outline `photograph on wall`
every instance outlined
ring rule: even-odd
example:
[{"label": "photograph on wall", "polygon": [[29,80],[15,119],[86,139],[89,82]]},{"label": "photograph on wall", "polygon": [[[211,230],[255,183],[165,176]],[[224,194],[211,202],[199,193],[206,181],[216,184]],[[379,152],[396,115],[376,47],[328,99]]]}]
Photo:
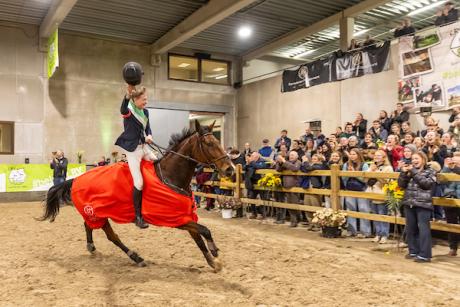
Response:
[{"label": "photograph on wall", "polygon": [[416,50],[428,48],[432,47],[441,43],[441,39],[437,28],[433,28],[425,31],[419,32],[413,37],[413,49]]},{"label": "photograph on wall", "polygon": [[414,89],[414,107],[436,107],[438,108],[445,107],[443,96],[443,92],[441,82],[436,82],[426,86],[422,86]]},{"label": "photograph on wall", "polygon": [[434,68],[429,49],[422,49],[422,50],[407,52],[402,54],[403,74],[404,78],[415,76],[432,72]]},{"label": "photograph on wall", "polygon": [[419,77],[413,77],[415,78],[411,78],[403,80],[399,80],[398,83],[398,96],[399,102],[404,103],[410,103],[414,102],[414,89],[417,88],[421,87],[421,78]]},{"label": "photograph on wall", "polygon": [[452,39],[450,48],[453,53],[454,54],[458,57],[460,57],[460,31],[454,31],[454,33],[452,33]]},{"label": "photograph on wall", "polygon": [[452,108],[455,107],[460,106],[460,85],[458,85],[447,89],[447,96],[448,104],[448,108]]}]

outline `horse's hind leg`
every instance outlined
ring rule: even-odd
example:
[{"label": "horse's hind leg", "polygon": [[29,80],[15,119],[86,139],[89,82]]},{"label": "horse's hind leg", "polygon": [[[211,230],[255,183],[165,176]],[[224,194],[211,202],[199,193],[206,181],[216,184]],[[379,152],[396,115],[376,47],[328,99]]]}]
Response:
[{"label": "horse's hind leg", "polygon": [[115,233],[110,224],[108,220],[105,225],[104,225],[102,229],[103,229],[109,241],[113,243],[126,253],[138,266],[142,267],[146,266],[146,265],[143,258],[139,256],[136,252],[132,251],[122,243],[117,234]]},{"label": "horse's hind leg", "polygon": [[90,228],[85,221],[84,225],[86,233],[87,245],[87,249],[90,253],[94,253],[96,249],[94,243],[93,244],[93,239],[92,232],[93,234],[93,229]]}]

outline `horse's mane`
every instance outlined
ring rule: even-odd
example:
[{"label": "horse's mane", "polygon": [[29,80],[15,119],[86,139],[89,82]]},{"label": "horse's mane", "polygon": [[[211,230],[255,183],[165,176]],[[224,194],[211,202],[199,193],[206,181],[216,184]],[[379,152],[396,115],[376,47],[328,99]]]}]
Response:
[{"label": "horse's mane", "polygon": [[168,151],[177,149],[176,147],[180,144],[186,139],[193,135],[195,132],[194,130],[185,128],[181,131],[183,132],[172,134],[171,136],[167,150]]}]

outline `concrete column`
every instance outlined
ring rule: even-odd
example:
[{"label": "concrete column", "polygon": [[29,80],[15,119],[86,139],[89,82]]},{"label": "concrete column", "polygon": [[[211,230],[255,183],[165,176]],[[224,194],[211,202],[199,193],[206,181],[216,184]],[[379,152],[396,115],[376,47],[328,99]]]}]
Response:
[{"label": "concrete column", "polygon": [[343,52],[347,50],[350,43],[353,38],[354,30],[354,18],[349,17],[345,17],[340,20],[340,48]]}]

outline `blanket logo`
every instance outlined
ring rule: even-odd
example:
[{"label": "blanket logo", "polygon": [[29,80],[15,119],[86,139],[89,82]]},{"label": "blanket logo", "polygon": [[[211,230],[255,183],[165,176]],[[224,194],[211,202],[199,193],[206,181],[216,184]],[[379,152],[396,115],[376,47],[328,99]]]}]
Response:
[{"label": "blanket logo", "polygon": [[92,206],[90,205],[86,205],[83,209],[84,213],[88,216],[90,217],[94,217],[94,210]]}]

